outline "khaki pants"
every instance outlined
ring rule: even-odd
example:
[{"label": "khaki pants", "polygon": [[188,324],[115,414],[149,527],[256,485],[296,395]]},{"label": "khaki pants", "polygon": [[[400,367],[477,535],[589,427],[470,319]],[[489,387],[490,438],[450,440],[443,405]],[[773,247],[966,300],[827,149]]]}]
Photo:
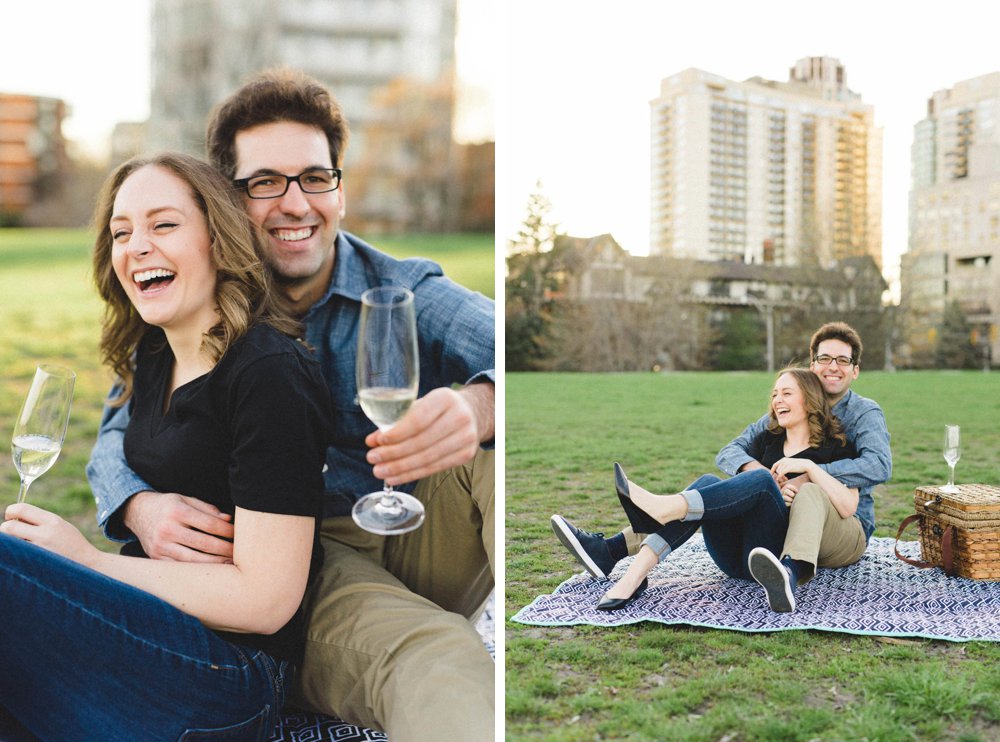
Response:
[{"label": "khaki pants", "polygon": [[646,535],[644,534],[636,534],[630,525],[624,528],[621,532],[625,539],[628,556],[633,556],[637,554],[643,545]]},{"label": "khaki pants", "polygon": [[800,575],[798,583],[802,584],[813,578],[817,567],[832,568],[847,566],[859,560],[863,554],[867,545],[863,529],[859,520],[853,516],[845,518],[838,513],[824,490],[814,483],[806,483],[801,487],[793,500],[789,516],[789,525],[781,558],[786,556],[812,564],[812,570]]},{"label": "khaki pants", "polygon": [[407,535],[384,537],[361,531],[349,516],[325,519],[320,533],[325,552],[324,566],[307,593],[305,605],[308,624],[304,661],[299,673],[296,701],[310,708],[386,732],[393,742],[457,739],[492,740],[494,733],[494,665],[471,621],[479,615],[494,587],[494,452],[481,450],[471,463],[421,480],[414,494],[426,506],[425,524]]}]

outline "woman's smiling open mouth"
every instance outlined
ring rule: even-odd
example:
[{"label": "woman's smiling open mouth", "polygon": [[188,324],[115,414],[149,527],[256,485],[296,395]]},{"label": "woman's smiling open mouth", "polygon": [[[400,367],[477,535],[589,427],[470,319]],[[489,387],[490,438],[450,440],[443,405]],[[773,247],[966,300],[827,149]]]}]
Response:
[{"label": "woman's smiling open mouth", "polygon": [[160,268],[151,269],[137,272],[133,274],[133,280],[139,287],[141,292],[145,293],[165,286],[174,280],[175,273],[166,269]]}]

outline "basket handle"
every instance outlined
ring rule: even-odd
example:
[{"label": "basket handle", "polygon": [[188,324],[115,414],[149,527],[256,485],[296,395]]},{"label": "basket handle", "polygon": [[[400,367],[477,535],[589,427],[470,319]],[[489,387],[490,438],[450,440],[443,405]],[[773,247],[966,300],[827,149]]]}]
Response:
[{"label": "basket handle", "polygon": [[942,558],[942,567],[948,576],[954,576],[955,574],[953,559],[952,545],[953,525],[946,525],[941,538]]},{"label": "basket handle", "polygon": [[921,517],[920,513],[907,516],[901,523],[898,530],[894,550],[897,558],[906,563],[919,568],[930,568],[936,566],[933,563],[921,560],[913,559],[904,556],[899,552],[898,543],[905,529],[914,522],[918,521]]},{"label": "basket handle", "polygon": [[[941,539],[942,567],[947,575],[954,576],[954,569],[952,544],[953,528],[950,524],[944,527]],[[903,533],[907,527],[921,518],[921,514],[917,513],[906,517],[901,523],[897,532],[895,547],[895,556],[906,563],[919,568],[929,568],[938,566],[930,562],[913,559],[903,556],[898,549],[898,543]]]}]

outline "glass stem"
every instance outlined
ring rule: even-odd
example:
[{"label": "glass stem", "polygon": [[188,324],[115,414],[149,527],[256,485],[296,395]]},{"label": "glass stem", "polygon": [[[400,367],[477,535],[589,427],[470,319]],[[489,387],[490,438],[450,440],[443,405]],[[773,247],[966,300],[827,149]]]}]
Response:
[{"label": "glass stem", "polygon": [[950,464],[949,488],[954,488],[954,476],[955,466]]},{"label": "glass stem", "polygon": [[30,486],[31,482],[30,480],[21,479],[20,486],[17,498],[17,503],[22,503],[25,501],[29,486]]},{"label": "glass stem", "polygon": [[381,492],[380,505],[385,511],[398,512],[399,508],[399,503],[396,494],[388,483],[384,481],[384,486],[382,494]]}]

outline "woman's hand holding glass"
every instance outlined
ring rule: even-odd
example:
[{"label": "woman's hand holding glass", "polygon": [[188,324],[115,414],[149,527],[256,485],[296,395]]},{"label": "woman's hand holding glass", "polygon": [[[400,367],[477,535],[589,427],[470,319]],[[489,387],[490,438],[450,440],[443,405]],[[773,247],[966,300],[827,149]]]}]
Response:
[{"label": "woman's hand holding glass", "polygon": [[36,370],[33,380],[14,426],[12,438],[12,454],[15,466],[20,476],[20,487],[17,499],[18,504],[24,502],[31,483],[53,465],[60,452],[66,433],[72,400],[75,377],[74,371],[55,365],[39,365]]},{"label": "woman's hand holding glass", "polygon": [[75,526],[53,513],[28,503],[11,504],[6,510],[4,522],[0,523],[0,532],[19,538],[84,565],[88,564],[88,556],[99,552]]}]

